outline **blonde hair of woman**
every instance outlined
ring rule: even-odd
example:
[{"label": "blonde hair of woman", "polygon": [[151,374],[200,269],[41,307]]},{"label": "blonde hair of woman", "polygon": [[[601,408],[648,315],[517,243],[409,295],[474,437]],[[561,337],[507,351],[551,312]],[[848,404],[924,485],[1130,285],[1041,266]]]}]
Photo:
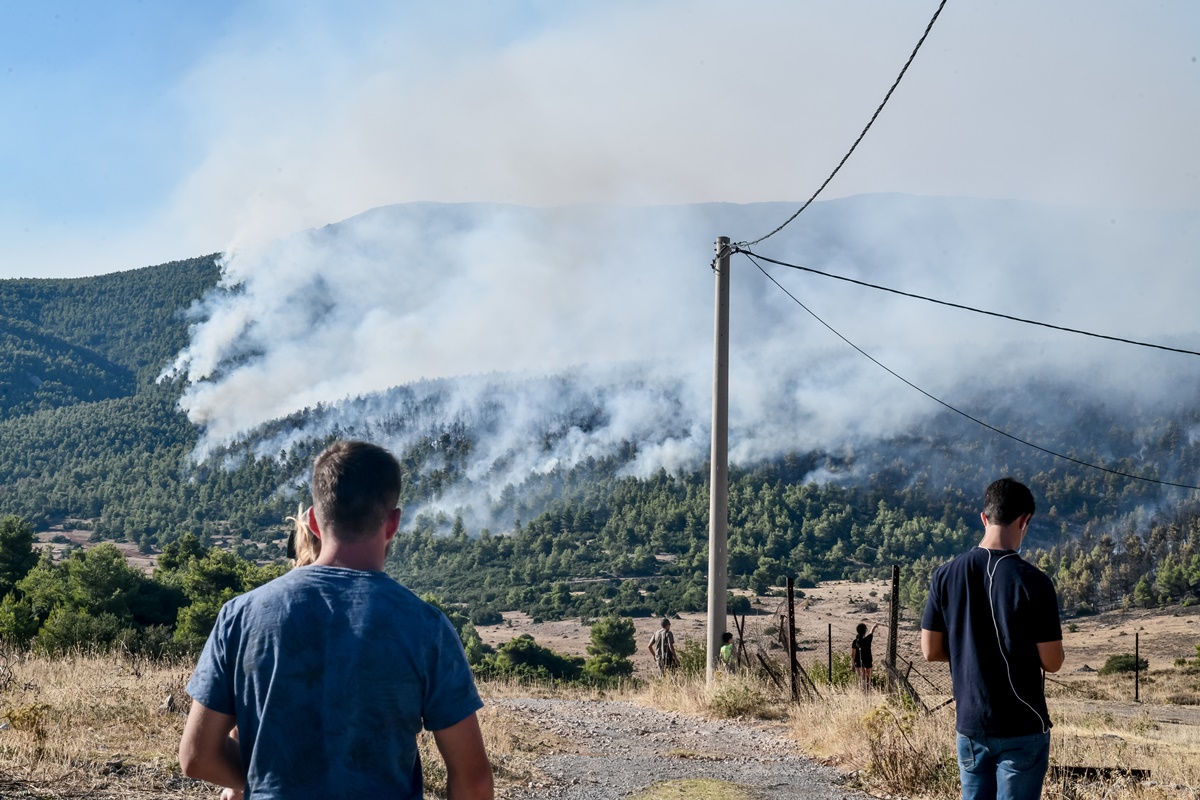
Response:
[{"label": "blonde hair of woman", "polygon": [[304,506],[300,503],[295,517],[287,517],[286,520],[294,523],[294,530],[289,533],[288,544],[288,556],[293,559],[295,567],[307,566],[315,562],[320,553],[321,545],[320,541],[309,528],[306,522],[307,515]]}]

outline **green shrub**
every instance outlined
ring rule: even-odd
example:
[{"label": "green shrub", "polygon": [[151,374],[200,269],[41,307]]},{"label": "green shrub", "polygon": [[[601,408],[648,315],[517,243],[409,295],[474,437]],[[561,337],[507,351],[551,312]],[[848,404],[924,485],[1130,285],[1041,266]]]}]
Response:
[{"label": "green shrub", "polygon": [[1135,663],[1135,655],[1126,653],[1117,655],[1110,656],[1099,670],[1099,675],[1105,675],[1126,672],[1132,672],[1136,670],[1144,671],[1148,669],[1148,661],[1143,658],[1138,658]]},{"label": "green shrub", "polygon": [[[857,677],[854,672],[849,654],[835,653],[833,659],[833,686],[848,686],[857,684]],[[820,686],[829,685],[829,671],[827,659],[814,664],[809,673],[814,683]]]},{"label": "green shrub", "polygon": [[750,614],[753,610],[750,598],[743,595],[733,595],[731,592],[728,596],[727,613],[740,616],[744,616]]},{"label": "green shrub", "polygon": [[472,609],[469,615],[470,622],[476,626],[486,626],[502,624],[504,620],[501,612],[493,607],[480,607]]},{"label": "green shrub", "polygon": [[610,653],[602,653],[593,656],[584,662],[582,676],[588,682],[600,685],[607,685],[632,676],[633,670],[633,663],[626,658]]},{"label": "green shrub", "polygon": [[676,651],[679,661],[679,672],[686,677],[695,677],[705,675],[707,671],[707,648],[706,643],[699,640],[688,640],[677,644]]},{"label": "green shrub", "polygon": [[632,620],[615,616],[609,616],[596,621],[590,628],[590,643],[587,648],[588,655],[594,656],[609,654],[624,658],[633,655],[637,649],[635,638],[635,627]]},{"label": "green shrub", "polygon": [[575,681],[581,676],[584,661],[582,658],[563,655],[540,645],[528,634],[523,634],[499,647],[495,654],[486,655],[476,669],[477,675],[482,678],[514,678],[524,681]]},{"label": "green shrub", "polygon": [[721,683],[714,693],[710,705],[711,711],[718,717],[731,718],[740,717],[771,718],[777,715],[777,703],[755,682],[748,680],[736,678]]},{"label": "green shrub", "polygon": [[72,651],[97,649],[103,651],[111,650],[116,643],[136,637],[136,632],[114,614],[105,612],[93,616],[87,612],[68,607],[59,607],[52,612],[34,640],[34,645],[38,651],[51,655],[57,655]]}]

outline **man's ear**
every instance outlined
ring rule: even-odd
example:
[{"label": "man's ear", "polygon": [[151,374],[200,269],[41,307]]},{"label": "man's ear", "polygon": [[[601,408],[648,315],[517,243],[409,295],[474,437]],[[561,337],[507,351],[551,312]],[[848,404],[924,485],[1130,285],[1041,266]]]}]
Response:
[{"label": "man's ear", "polygon": [[985,528],[987,527],[989,523],[986,514],[983,512],[980,513],[980,518]]},{"label": "man's ear", "polygon": [[386,535],[386,539],[389,541],[394,537],[398,530],[401,518],[402,512],[400,508],[395,508],[390,512],[387,520]]},{"label": "man's ear", "polygon": [[318,525],[314,507],[310,507],[307,513],[307,524],[311,532],[319,539],[321,538],[321,533]]}]

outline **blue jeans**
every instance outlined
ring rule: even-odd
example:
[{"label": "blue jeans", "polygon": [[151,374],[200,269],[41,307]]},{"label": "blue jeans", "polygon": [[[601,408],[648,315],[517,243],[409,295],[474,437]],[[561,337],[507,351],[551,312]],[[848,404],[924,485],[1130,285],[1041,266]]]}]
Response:
[{"label": "blue jeans", "polygon": [[957,734],[957,751],[963,800],[1038,800],[1048,766],[1050,736],[1049,732],[1013,737],[992,737],[972,738]]}]

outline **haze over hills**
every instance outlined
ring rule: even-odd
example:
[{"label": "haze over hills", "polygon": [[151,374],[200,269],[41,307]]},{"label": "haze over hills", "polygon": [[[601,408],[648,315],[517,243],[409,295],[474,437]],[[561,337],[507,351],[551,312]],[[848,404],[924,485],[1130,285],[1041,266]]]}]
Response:
[{"label": "haze over hills", "polygon": [[[404,497],[407,541],[397,548],[397,570],[445,586],[456,581],[446,547],[519,548],[548,536],[538,569],[515,575],[512,555],[471,553],[505,586],[542,594],[557,578],[653,573],[655,553],[672,553],[680,598],[703,561],[711,368],[713,239],[759,237],[795,211],[789,204],[534,209],[508,206],[412,204],[388,207],[224,259],[220,281],[212,257],[87,280],[0,282],[7,338],[0,340],[4,413],[0,426],[0,513],[18,513],[40,526],[75,519],[101,537],[133,540],[148,551],[183,534],[277,542],[283,517],[301,500],[310,457],[332,436],[355,435],[379,441],[403,456],[409,478]],[[885,372],[813,319],[797,301],[879,362],[948,404],[1041,447],[1124,472],[1190,485],[1200,481],[1194,357],[1023,325],[764,264],[786,294],[742,255],[734,257],[731,347],[731,526],[734,582],[804,570],[813,578],[872,574],[893,560],[944,557],[968,536],[983,483],[1010,471],[1032,481],[1047,510],[1037,538],[1045,546],[1108,526],[1115,534],[1149,528],[1156,516],[1181,514],[1189,492],[1088,470],[1004,438],[952,412]],[[798,222],[750,250],[771,258],[1018,317],[1193,349],[1200,216],[1058,209],[1003,201],[866,196],[814,205]],[[54,374],[53,391],[30,395],[21,381]],[[487,529],[482,545],[452,545]]]},{"label": "haze over hills", "polygon": [[[475,445],[465,471],[473,486],[438,505],[449,512],[548,469],[629,451],[625,473],[636,476],[695,469],[708,457],[711,378],[712,280],[709,266],[714,233],[763,233],[794,210],[785,204],[549,209],[418,204],[385,208],[230,259],[226,278],[238,291],[217,290],[205,298],[191,342],[175,362],[174,373],[191,379],[181,404],[203,429],[200,455],[287,414],[302,412],[294,423],[251,436],[254,453],[264,457],[334,427],[367,429],[407,406],[385,438],[399,450],[453,428],[471,430]],[[1200,287],[1189,265],[1200,216],[1093,213],[996,201],[870,196],[818,204],[805,219],[754,249],[773,258],[1016,316],[1170,344],[1196,338],[1186,300]],[[1133,418],[1179,412],[1195,384],[1191,358],[1014,324],[774,267],[771,273],[806,306],[885,365],[949,403],[1053,450],[1092,448],[1099,459],[1133,458],[1143,445]],[[888,374],[824,328],[742,257],[734,257],[731,339],[731,458],[744,466],[808,451],[869,454],[877,441],[906,437],[927,424],[972,448],[1001,446],[995,435],[968,422],[942,419],[945,409]],[[1083,416],[1091,414],[1105,426],[1094,441],[1077,441]],[[1148,466],[1191,484],[1173,454]],[[906,462],[915,470],[934,468],[941,459],[909,453]],[[1018,449],[1005,457],[1016,466],[1038,454]],[[1170,280],[1170,290],[1152,291],[1155,278]]]}]

